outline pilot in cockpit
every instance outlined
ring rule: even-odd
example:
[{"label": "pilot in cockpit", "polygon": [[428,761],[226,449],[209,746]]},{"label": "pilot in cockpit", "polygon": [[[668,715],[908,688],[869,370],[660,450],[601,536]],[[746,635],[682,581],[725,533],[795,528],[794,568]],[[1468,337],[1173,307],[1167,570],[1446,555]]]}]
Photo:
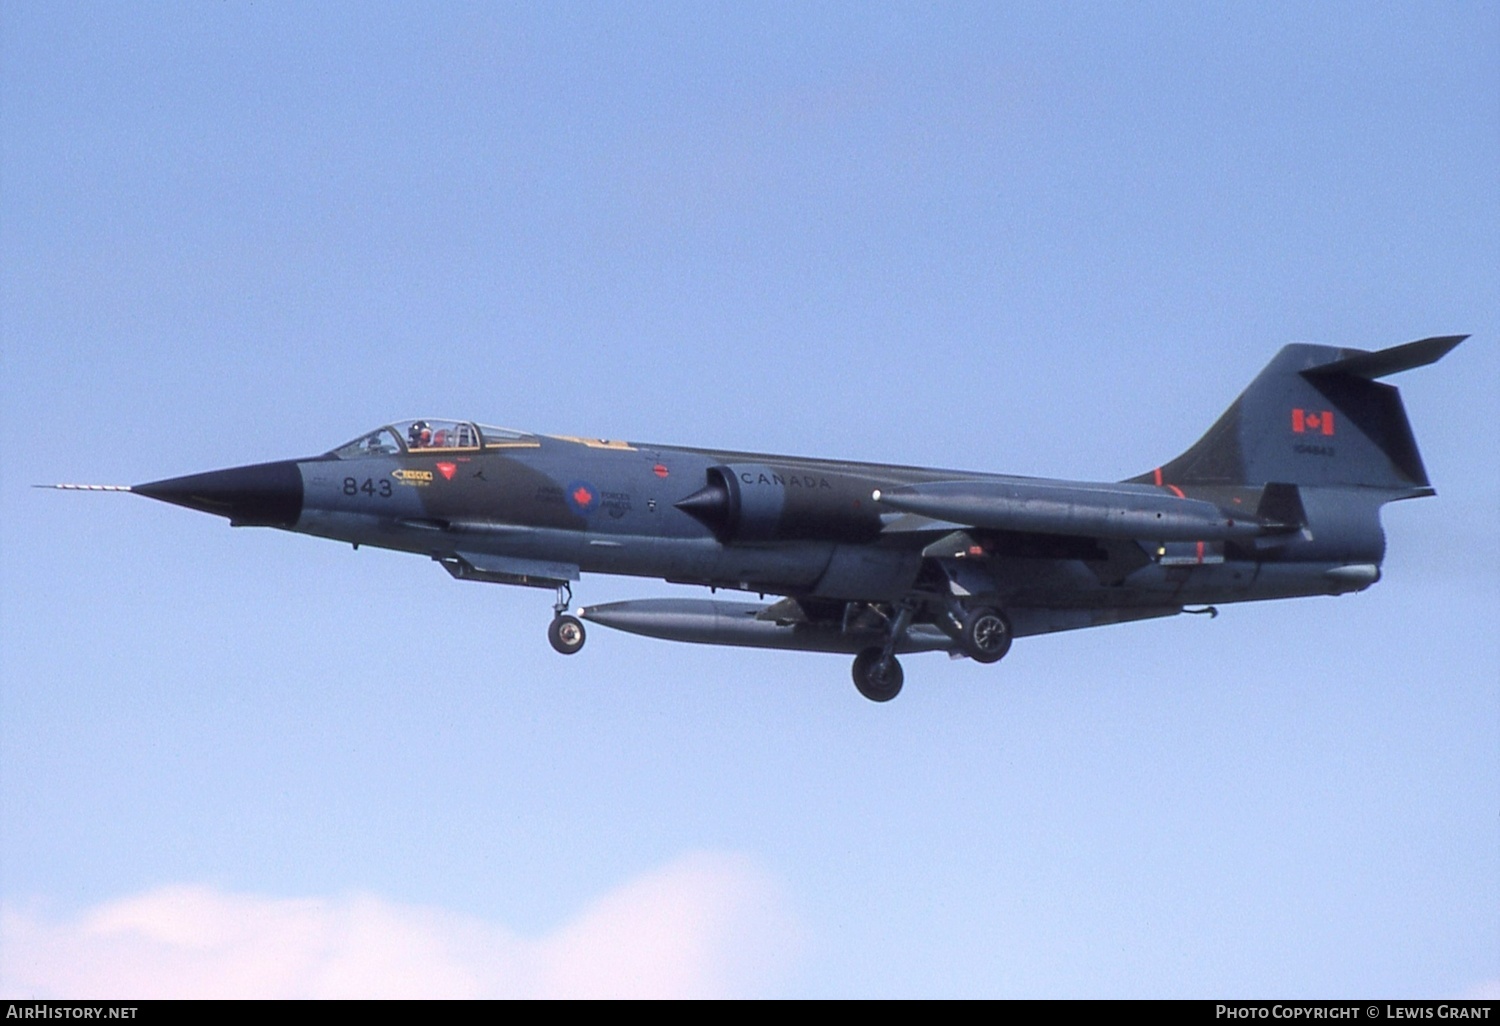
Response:
[{"label": "pilot in cockpit", "polygon": [[426,421],[415,421],[408,431],[408,441],[410,448],[416,449],[429,447],[432,440],[432,431]]}]

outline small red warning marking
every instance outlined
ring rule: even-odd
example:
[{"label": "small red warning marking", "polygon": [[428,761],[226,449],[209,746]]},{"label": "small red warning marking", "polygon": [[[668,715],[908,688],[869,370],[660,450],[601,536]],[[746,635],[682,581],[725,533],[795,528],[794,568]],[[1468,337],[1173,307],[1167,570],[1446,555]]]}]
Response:
[{"label": "small red warning marking", "polygon": [[653,473],[659,478],[664,478],[668,476],[669,472],[668,468],[662,464],[658,463],[653,468]]},{"label": "small red warning marking", "polygon": [[440,462],[436,464],[437,470],[448,480],[452,479],[456,471],[457,467],[455,463],[449,462]]}]

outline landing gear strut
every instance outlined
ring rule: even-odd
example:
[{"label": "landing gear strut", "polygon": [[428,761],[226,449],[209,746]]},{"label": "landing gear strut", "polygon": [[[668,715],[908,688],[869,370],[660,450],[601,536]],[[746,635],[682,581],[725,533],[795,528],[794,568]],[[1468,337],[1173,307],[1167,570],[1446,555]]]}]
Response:
[{"label": "landing gear strut", "polygon": [[554,617],[548,628],[548,640],[554,650],[561,654],[568,655],[574,654],[581,650],[586,640],[586,634],[582,622],[577,618],[566,613],[572,598],[570,585],[562,582],[557,589],[557,599],[554,605]]},{"label": "landing gear strut", "polygon": [[860,693],[870,701],[883,702],[891,700],[899,693],[904,682],[904,672],[894,654],[895,650],[905,638],[916,612],[916,607],[910,603],[903,603],[898,609],[884,646],[866,648],[857,655],[852,668],[853,680]]},{"label": "landing gear strut", "polygon": [[885,702],[894,698],[900,691],[904,682],[904,672],[895,656],[884,657],[882,649],[872,646],[856,655],[852,670],[853,680],[860,693],[870,701]]}]

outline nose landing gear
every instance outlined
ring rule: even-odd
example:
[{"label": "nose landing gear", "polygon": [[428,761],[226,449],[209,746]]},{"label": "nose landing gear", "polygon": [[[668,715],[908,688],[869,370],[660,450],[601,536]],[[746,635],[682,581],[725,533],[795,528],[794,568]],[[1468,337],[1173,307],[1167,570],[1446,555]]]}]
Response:
[{"label": "nose landing gear", "polygon": [[570,584],[562,583],[557,587],[557,600],[554,605],[554,617],[549,625],[547,633],[549,642],[556,652],[565,655],[574,654],[581,650],[586,640],[586,634],[582,621],[566,612],[572,599]]}]

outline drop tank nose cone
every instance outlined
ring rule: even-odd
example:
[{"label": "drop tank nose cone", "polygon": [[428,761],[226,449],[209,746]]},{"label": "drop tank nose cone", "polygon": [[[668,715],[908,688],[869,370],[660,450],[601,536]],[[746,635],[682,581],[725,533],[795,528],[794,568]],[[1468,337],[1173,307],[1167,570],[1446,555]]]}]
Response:
[{"label": "drop tank nose cone", "polygon": [[303,499],[302,477],[296,461],[278,461],[161,480],[131,487],[132,492],[162,501],[229,518],[233,525],[287,527],[294,526],[301,514]]},{"label": "drop tank nose cone", "polygon": [[578,615],[586,621],[619,630],[667,640],[693,641],[712,636],[719,620],[721,603],[703,600],[650,599],[607,603],[578,609]]}]

